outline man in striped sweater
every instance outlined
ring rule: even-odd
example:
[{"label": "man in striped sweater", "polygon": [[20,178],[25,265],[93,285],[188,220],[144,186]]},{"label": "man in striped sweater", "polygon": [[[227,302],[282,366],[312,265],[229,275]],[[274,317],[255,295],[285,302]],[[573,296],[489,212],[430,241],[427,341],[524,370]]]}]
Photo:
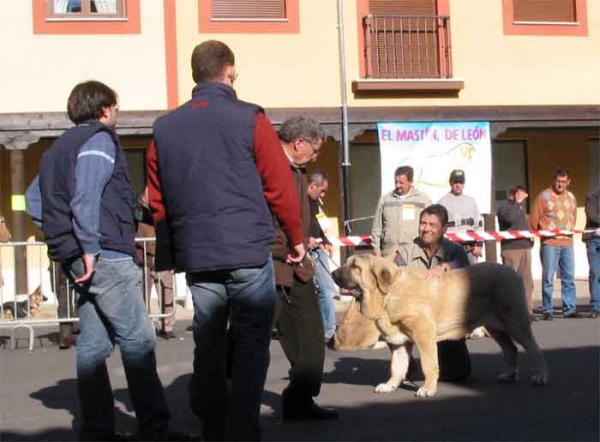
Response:
[{"label": "man in striped sweater", "polygon": [[[543,320],[553,320],[553,307],[552,303],[554,274],[560,268],[561,290],[564,318],[577,318],[581,316],[576,312],[576,290],[574,282],[574,259],[573,240],[572,236],[557,235],[557,236],[541,239],[540,253],[542,266],[542,280]],[[536,199],[530,215],[529,222],[532,229],[537,230],[557,229],[564,230],[573,230],[575,227],[577,211],[577,204],[575,196],[568,190],[571,180],[568,170],[564,168],[558,168],[555,173],[553,185],[539,194]]]}]

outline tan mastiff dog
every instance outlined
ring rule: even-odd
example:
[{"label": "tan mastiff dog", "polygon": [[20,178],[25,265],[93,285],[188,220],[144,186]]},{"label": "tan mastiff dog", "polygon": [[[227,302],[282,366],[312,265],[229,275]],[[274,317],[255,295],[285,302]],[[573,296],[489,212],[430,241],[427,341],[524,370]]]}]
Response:
[{"label": "tan mastiff dog", "polygon": [[425,380],[424,385],[416,391],[416,396],[427,397],[435,395],[439,376],[437,341],[459,339],[478,326],[484,325],[494,340],[500,345],[509,369],[498,376],[500,382],[517,382],[517,341],[533,358],[535,370],[531,380],[534,385],[548,384],[549,373],[543,356],[532,333],[521,276],[508,267],[493,263],[483,263],[446,273],[438,279],[426,279],[424,271],[412,268],[398,267],[391,260],[370,255],[357,255],[351,257],[344,266],[333,272],[333,278],[345,293],[356,298],[343,316],[336,332],[334,348],[340,350],[355,350],[373,345],[379,334],[383,335],[392,351],[391,374],[387,382],[378,385],[374,391],[385,394],[394,390],[405,380],[413,344],[418,348]]}]

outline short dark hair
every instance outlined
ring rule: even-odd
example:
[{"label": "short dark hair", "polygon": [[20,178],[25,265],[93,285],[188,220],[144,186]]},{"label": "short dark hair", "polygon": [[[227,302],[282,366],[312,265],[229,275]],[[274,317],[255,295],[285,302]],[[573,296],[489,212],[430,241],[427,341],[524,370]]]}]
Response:
[{"label": "short dark hair", "polygon": [[192,74],[193,80],[197,83],[215,81],[221,78],[226,67],[235,65],[235,57],[231,49],[223,42],[216,40],[209,40],[197,45],[192,52],[191,61]]},{"label": "short dark hair", "polygon": [[326,172],[319,170],[312,172],[309,176],[308,180],[309,184],[314,183],[318,185],[323,185],[324,182],[329,180],[328,174]]},{"label": "short dark hair", "polygon": [[448,223],[448,219],[449,217],[447,209],[443,205],[439,204],[434,204],[425,208],[420,214],[419,219],[420,221],[425,214],[430,215],[434,215],[438,217],[442,224],[442,226],[446,226]]},{"label": "short dark hair", "polygon": [[508,189],[508,199],[511,200],[511,199],[514,200],[517,192],[521,190],[522,191],[527,192],[527,191],[526,187],[520,184],[518,184]]},{"label": "short dark hair", "polygon": [[414,173],[413,167],[409,166],[405,165],[406,166],[401,166],[396,169],[395,172],[394,177],[399,177],[397,176],[403,175],[411,182],[413,181]]},{"label": "short dark hair", "polygon": [[561,177],[565,177],[570,178],[569,170],[567,168],[563,167],[560,167],[556,169],[554,176],[555,178],[560,176]]},{"label": "short dark hair", "polygon": [[290,143],[299,138],[305,138],[314,142],[319,140],[324,141],[326,137],[325,133],[321,126],[317,121],[310,117],[305,115],[298,115],[289,118],[282,123],[279,132],[279,138],[286,143]]},{"label": "short dark hair", "polygon": [[99,120],[102,116],[105,108],[116,105],[118,101],[118,97],[115,91],[106,85],[98,81],[92,80],[77,84],[71,92],[68,99],[67,108],[68,117],[73,123],[78,124],[92,120]]}]

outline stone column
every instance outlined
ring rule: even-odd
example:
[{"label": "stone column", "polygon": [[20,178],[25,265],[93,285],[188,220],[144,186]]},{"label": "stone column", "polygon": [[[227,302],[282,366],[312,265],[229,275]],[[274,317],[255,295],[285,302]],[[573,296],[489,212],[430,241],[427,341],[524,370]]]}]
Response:
[{"label": "stone column", "polygon": [[[0,144],[4,145],[6,149],[10,151],[9,156],[9,160],[11,172],[11,188],[12,226],[12,241],[15,242],[25,241],[25,219],[26,215],[23,205],[26,188],[25,177],[25,150],[29,145],[38,141],[40,136],[29,133],[24,133],[15,135],[0,135]],[[17,294],[28,294],[27,279],[26,248],[21,246],[15,253],[15,268],[16,286]],[[9,214],[4,214],[7,218]]]}]

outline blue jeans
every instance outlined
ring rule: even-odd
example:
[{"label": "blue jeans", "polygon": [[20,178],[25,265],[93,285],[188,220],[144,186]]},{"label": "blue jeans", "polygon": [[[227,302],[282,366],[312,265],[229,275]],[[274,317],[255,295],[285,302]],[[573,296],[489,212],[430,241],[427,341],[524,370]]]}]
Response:
[{"label": "blue jeans", "polygon": [[600,238],[594,238],[586,242],[587,255],[589,266],[589,277],[590,305],[591,310],[600,313]]},{"label": "blue jeans", "polygon": [[[155,346],[156,340],[154,328],[147,313],[142,294],[141,272],[131,258],[110,260],[99,258],[92,279],[83,285],[73,284],[77,293],[80,323],[80,334],[77,341],[77,370],[79,397],[83,421],[81,437],[86,440],[107,440],[113,437],[115,427],[113,394],[106,365],[106,360],[117,343],[119,346],[130,395],[135,411],[142,440],[158,439],[168,430],[169,414],[161,383],[156,370]],[[84,273],[83,262],[79,259],[63,265],[66,273],[73,279]]]},{"label": "blue jeans", "polygon": [[[247,440],[260,440],[260,429],[259,422],[261,401],[270,359],[269,349],[275,304],[275,284],[272,258],[261,267],[207,272],[189,273],[185,276],[194,302],[193,335],[195,343],[193,373],[189,386],[191,408],[204,424],[204,435],[206,439]],[[229,396],[227,383],[228,373],[231,380],[231,388]]]},{"label": "blue jeans", "polygon": [[309,252],[311,257],[315,260],[316,265],[315,284],[317,288],[320,309],[323,322],[323,326],[325,333],[325,341],[327,341],[335,334],[336,326],[335,303],[334,298],[336,290],[335,285],[330,273],[328,263],[328,256],[325,250],[318,248]]},{"label": "blue jeans", "polygon": [[561,292],[563,307],[563,314],[568,315],[576,312],[576,291],[574,281],[574,254],[572,246],[558,246],[542,245],[540,249],[540,254],[542,266],[542,291],[543,313],[552,314],[553,310],[552,300],[553,294],[553,282],[554,276],[558,268],[560,268]]}]

